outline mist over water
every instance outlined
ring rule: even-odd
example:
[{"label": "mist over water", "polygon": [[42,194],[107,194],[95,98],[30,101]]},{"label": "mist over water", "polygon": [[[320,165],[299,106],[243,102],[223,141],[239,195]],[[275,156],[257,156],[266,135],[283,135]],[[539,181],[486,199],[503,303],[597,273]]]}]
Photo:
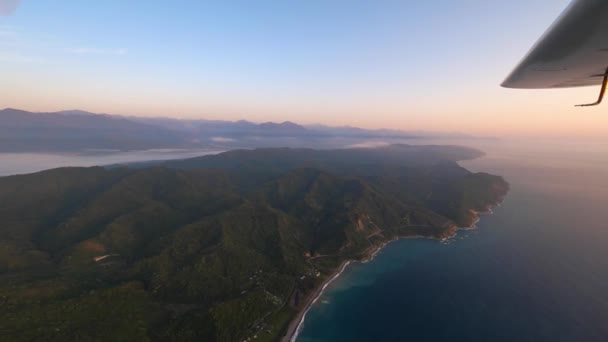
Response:
[{"label": "mist over water", "polygon": [[484,216],[475,231],[464,231],[446,245],[432,240],[403,240],[388,245],[370,264],[352,264],[326,291],[309,312],[298,341],[456,341],[604,341],[608,339],[608,229],[606,222],[608,203],[608,144],[604,142],[530,141],[510,141],[480,142],[470,141],[467,145],[480,148],[488,153],[486,157],[460,164],[473,171],[482,171],[502,175],[511,183],[511,190],[503,205],[495,210],[495,215]]},{"label": "mist over water", "polygon": [[60,154],[42,153],[0,153],[0,176],[31,173],[58,167],[69,167],[80,166],[84,167],[97,166],[144,161],[189,158],[209,154],[220,153],[216,151],[195,150],[157,149],[159,150],[150,150],[126,152],[99,151],[79,154],[69,153]]}]

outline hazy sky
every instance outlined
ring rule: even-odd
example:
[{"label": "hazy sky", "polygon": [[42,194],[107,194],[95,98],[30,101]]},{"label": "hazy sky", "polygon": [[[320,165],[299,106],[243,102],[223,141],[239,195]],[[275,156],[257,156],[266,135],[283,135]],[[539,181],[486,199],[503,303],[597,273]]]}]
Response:
[{"label": "hazy sky", "polygon": [[457,131],[491,135],[514,134],[535,134],[608,136],[608,107],[574,108],[573,104],[595,100],[598,90],[594,88],[559,90],[515,90],[499,88],[499,84],[567,4],[568,0],[405,0],[385,1],[381,0],[167,1],[0,0],[0,106],[46,111],[76,108],[99,112],[193,118],[266,120],[409,129]]}]

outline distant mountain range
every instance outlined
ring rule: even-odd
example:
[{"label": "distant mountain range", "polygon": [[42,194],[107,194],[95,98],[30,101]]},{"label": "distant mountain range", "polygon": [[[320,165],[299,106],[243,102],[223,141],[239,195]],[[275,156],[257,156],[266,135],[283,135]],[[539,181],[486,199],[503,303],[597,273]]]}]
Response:
[{"label": "distant mountain range", "polygon": [[198,149],[212,148],[273,147],[281,146],[327,148],[343,147],[371,139],[469,138],[473,138],[467,135],[446,133],[410,132],[395,130],[372,130],[353,127],[334,127],[319,125],[304,126],[288,121],[280,123],[268,122],[259,124],[243,120],[237,121],[176,119],[127,116],[92,113],[80,110],[72,110],[43,113],[35,113],[17,109],[8,108],[0,111],[0,152],[81,152],[93,150],[139,150],[169,148]]}]

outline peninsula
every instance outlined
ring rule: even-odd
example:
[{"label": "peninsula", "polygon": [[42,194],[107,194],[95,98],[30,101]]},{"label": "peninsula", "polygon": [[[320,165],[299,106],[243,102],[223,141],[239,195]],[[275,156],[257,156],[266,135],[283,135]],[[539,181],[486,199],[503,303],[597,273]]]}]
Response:
[{"label": "peninsula", "polygon": [[322,288],[350,260],[365,260],[390,240],[412,236],[447,238],[459,228],[473,225],[479,213],[500,202],[508,190],[508,183],[500,177],[484,173],[471,173],[456,162],[484,155],[479,150],[455,146],[427,146],[391,145],[387,147],[331,150],[275,148],[231,151],[220,154],[176,161],[126,166],[54,169],[27,175],[0,177],[0,302],[0,335],[15,340],[74,340],[78,339],[133,340],[277,341],[292,335],[303,313]]}]

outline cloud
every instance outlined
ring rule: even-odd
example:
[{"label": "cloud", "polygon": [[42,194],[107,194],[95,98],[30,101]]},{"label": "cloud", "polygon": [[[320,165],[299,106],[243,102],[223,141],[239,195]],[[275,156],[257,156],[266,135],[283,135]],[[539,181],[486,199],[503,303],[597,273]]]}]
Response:
[{"label": "cloud", "polygon": [[13,14],[17,8],[20,2],[20,0],[0,0],[0,16],[8,16]]},{"label": "cloud", "polygon": [[368,142],[363,142],[350,145],[346,146],[348,148],[377,148],[387,146],[389,145],[389,143],[382,141],[366,141]]},{"label": "cloud", "polygon": [[210,140],[214,142],[223,143],[234,142],[235,140],[235,139],[224,137],[213,137],[208,140]]},{"label": "cloud", "polygon": [[128,51],[123,48],[113,49],[95,48],[82,47],[78,48],[67,49],[69,52],[77,54],[86,55],[112,55],[117,56],[126,55]]}]

